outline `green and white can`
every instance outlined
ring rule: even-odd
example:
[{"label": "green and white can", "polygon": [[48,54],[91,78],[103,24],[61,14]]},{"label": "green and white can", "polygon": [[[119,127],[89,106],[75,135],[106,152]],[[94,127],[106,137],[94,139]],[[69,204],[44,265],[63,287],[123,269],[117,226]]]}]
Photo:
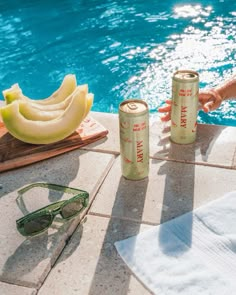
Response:
[{"label": "green and white can", "polygon": [[144,178],[148,176],[149,172],[149,114],[148,105],[144,101],[137,99],[130,99],[122,102],[119,107],[119,119],[120,139],[120,143],[121,165],[122,175],[126,178],[132,180],[139,180]]},{"label": "green and white can", "polygon": [[193,143],[196,139],[197,123],[198,105],[199,83],[199,76],[197,72],[190,70],[180,70],[175,72],[172,79],[172,87],[171,122],[171,140],[176,143],[181,144],[188,144]]}]

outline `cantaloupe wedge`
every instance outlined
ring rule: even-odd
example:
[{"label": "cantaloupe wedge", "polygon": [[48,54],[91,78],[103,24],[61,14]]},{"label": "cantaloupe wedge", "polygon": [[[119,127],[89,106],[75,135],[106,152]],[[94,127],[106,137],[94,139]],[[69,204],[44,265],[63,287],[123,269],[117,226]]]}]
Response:
[{"label": "cantaloupe wedge", "polygon": [[92,107],[94,98],[94,94],[93,93],[89,93],[86,95],[87,103],[86,111],[84,117],[84,118],[88,115]]},{"label": "cantaloupe wedge", "polygon": [[62,115],[53,120],[47,121],[34,121],[26,119],[20,112],[19,103],[17,100],[8,105],[5,106],[0,109],[3,121],[9,133],[18,139],[24,142],[34,144],[47,144],[59,141],[65,138],[73,133],[78,127],[82,121],[84,117],[87,110],[87,102],[86,95],[85,91],[77,91],[73,96],[70,104],[64,111]]},{"label": "cantaloupe wedge", "polygon": [[52,95],[47,98],[40,99],[38,100],[32,99],[28,97],[23,94],[21,89],[18,84],[14,84],[11,88],[7,89],[2,92],[7,104],[8,104],[12,102],[17,99],[27,100],[26,101],[43,105],[48,105],[55,104],[59,103],[69,96],[75,89],[77,85],[76,76],[72,74],[67,74],[64,78],[60,86]]},{"label": "cantaloupe wedge", "polygon": [[[34,100],[33,102],[24,100],[22,101],[25,101],[31,105],[31,107],[33,107],[39,110],[46,111],[63,110],[64,110],[68,107],[75,92],[79,90],[80,91],[84,91],[87,95],[88,91],[88,85],[86,84],[82,85],[78,85],[72,93],[66,98],[62,101],[58,103],[45,105],[41,104]],[[21,100],[22,100],[20,97],[18,98]]]},{"label": "cantaloupe wedge", "polygon": [[10,87],[10,88],[3,91],[2,92],[3,96],[5,100],[6,104],[10,104],[11,103],[20,97],[23,96],[22,91],[18,84],[15,84]]},{"label": "cantaloupe wedge", "polygon": [[[36,107],[32,104],[22,100],[18,100],[19,106],[19,110],[20,112],[26,119],[36,121],[46,121],[55,119],[64,113],[64,109],[49,109],[43,108],[41,109]],[[92,93],[88,93],[87,95],[86,93],[86,109],[83,120],[86,116],[87,116],[92,106],[93,102],[94,95]],[[67,102],[68,106],[73,96],[72,94],[69,102]],[[57,105],[62,104],[61,102]],[[48,105],[51,106],[55,106],[53,105]],[[79,87],[77,90],[80,89]],[[42,105],[39,106],[42,107]]]},{"label": "cantaloupe wedge", "polygon": [[36,121],[46,121],[53,120],[60,116],[64,113],[64,110],[38,110],[38,109],[33,107],[30,103],[27,102],[22,100],[18,100],[19,107],[19,111],[26,119]]}]

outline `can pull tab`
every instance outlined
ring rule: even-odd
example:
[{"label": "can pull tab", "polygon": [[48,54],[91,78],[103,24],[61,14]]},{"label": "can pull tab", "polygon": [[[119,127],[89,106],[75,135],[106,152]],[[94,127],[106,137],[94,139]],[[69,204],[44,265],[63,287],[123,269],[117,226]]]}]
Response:
[{"label": "can pull tab", "polygon": [[187,79],[191,79],[196,77],[196,75],[191,73],[187,73],[182,76]]},{"label": "can pull tab", "polygon": [[136,110],[138,107],[136,103],[132,102],[131,102],[127,104],[128,108],[131,110]]}]

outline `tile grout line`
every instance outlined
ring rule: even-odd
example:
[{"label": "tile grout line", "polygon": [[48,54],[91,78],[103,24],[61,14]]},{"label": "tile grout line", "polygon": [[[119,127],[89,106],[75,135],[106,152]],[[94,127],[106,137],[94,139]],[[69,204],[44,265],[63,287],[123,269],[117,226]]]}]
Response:
[{"label": "tile grout line", "polygon": [[109,219],[116,219],[128,221],[135,222],[141,224],[155,226],[160,225],[160,223],[144,221],[137,220],[139,219],[125,217],[115,216],[110,215],[106,214],[93,212],[90,212],[86,215],[91,216],[99,217]]},{"label": "tile grout line", "polygon": [[[201,166],[211,167],[227,169],[232,170],[236,169],[236,149],[235,152],[233,156],[232,164],[231,166],[219,164],[209,163],[205,162],[201,162],[195,161],[197,162],[185,160],[172,159],[160,157],[149,156],[149,159],[161,161],[167,161],[179,163],[190,164]],[[97,152],[114,155],[116,157],[120,156],[120,152],[108,150],[93,149],[87,148],[81,148],[81,149],[86,151]]]},{"label": "tile grout line", "polygon": [[[236,165],[226,166],[228,165],[214,164],[202,162],[198,162],[182,160],[172,159],[157,157],[150,156],[150,159],[161,161],[166,161],[178,163],[189,164],[201,166],[216,168],[221,168],[225,169],[232,170],[236,169]],[[233,165],[236,161],[236,152],[235,150],[234,160],[233,161]]]},{"label": "tile grout line", "polygon": [[235,150],[232,161],[232,169],[236,169],[236,147]]},{"label": "tile grout line", "polygon": [[108,165],[106,173],[105,172],[103,178],[100,183],[97,187],[95,191],[93,192],[93,196],[92,200],[88,206],[86,211],[86,215],[85,216],[88,214],[91,207],[96,197],[96,196],[105,180],[107,177],[117,158],[117,157],[115,154],[114,156],[110,161],[109,165]]},{"label": "tile grout line", "polygon": [[95,148],[83,147],[79,148],[82,150],[93,152],[97,152],[106,154],[110,154],[115,156],[119,156],[120,154],[120,152],[118,151],[107,150]]}]

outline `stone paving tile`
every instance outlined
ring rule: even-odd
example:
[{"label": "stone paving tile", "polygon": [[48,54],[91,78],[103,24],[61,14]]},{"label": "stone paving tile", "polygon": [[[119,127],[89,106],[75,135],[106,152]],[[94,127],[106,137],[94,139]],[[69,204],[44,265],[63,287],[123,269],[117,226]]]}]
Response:
[{"label": "stone paving tile", "polygon": [[74,234],[70,242],[63,252],[44,284],[39,291],[38,295],[62,295],[66,294],[75,295],[112,295],[147,295],[151,294],[132,274],[115,249],[114,242],[136,234],[151,227],[146,225],[142,226],[138,223],[116,219],[111,219],[95,216],[87,216],[85,222],[81,224]]},{"label": "stone paving tile", "polygon": [[[86,212],[84,212],[71,221],[63,222],[58,216],[49,231],[43,234],[27,240],[16,231],[15,220],[19,218],[23,215],[20,208],[16,203],[17,191],[20,188],[30,183],[37,182],[49,182],[79,188],[86,190],[90,193],[90,204],[106,174],[113,162],[113,155],[108,154],[76,150],[72,152],[19,169],[7,172],[1,174],[0,179],[2,186],[0,190],[0,206],[1,210],[0,221],[0,280],[10,283],[29,287],[38,288],[44,280],[51,268],[64,246],[68,238],[72,233]],[[44,206],[45,196],[41,196],[40,200],[35,198],[35,204],[38,208]],[[60,200],[61,196],[56,198],[49,193],[46,197],[47,203],[54,202]]]},{"label": "stone paving tile", "polygon": [[236,190],[236,170],[189,164],[170,161],[161,161],[154,159],[150,160],[150,171],[149,178],[139,181],[132,181],[124,179],[121,175],[120,162],[120,157],[118,157],[100,189],[90,209],[89,213],[104,216],[111,216],[153,224],[158,224],[187,212],[212,200],[221,197],[227,192]]},{"label": "stone paving tile", "polygon": [[199,163],[209,165],[219,166],[233,168],[233,160],[235,152],[236,134],[236,128],[232,127],[213,125],[199,124],[198,127],[197,139],[195,143],[187,145],[181,145],[170,142],[170,129],[167,124],[165,128],[162,122],[154,122],[150,129],[150,156],[159,159],[168,159],[186,162]]},{"label": "stone paving tile", "polygon": [[3,295],[36,295],[37,292],[36,289],[28,288],[15,285],[9,284],[2,282],[0,282],[0,294]]},{"label": "stone paving tile", "polygon": [[[198,133],[197,140],[194,144],[186,145],[181,145],[170,142],[170,129],[167,124],[163,124],[157,116],[150,116],[150,156],[157,159],[174,160],[193,163],[200,163],[206,165],[218,165],[224,167],[235,168],[236,164],[234,158],[236,149],[235,145],[236,139],[236,127],[231,127],[214,125],[198,124]],[[99,113],[92,112],[91,115],[108,129],[109,133],[106,139],[84,147],[84,149],[91,149],[109,151],[119,155],[120,150],[119,147],[119,134],[118,115],[115,114]]]}]

